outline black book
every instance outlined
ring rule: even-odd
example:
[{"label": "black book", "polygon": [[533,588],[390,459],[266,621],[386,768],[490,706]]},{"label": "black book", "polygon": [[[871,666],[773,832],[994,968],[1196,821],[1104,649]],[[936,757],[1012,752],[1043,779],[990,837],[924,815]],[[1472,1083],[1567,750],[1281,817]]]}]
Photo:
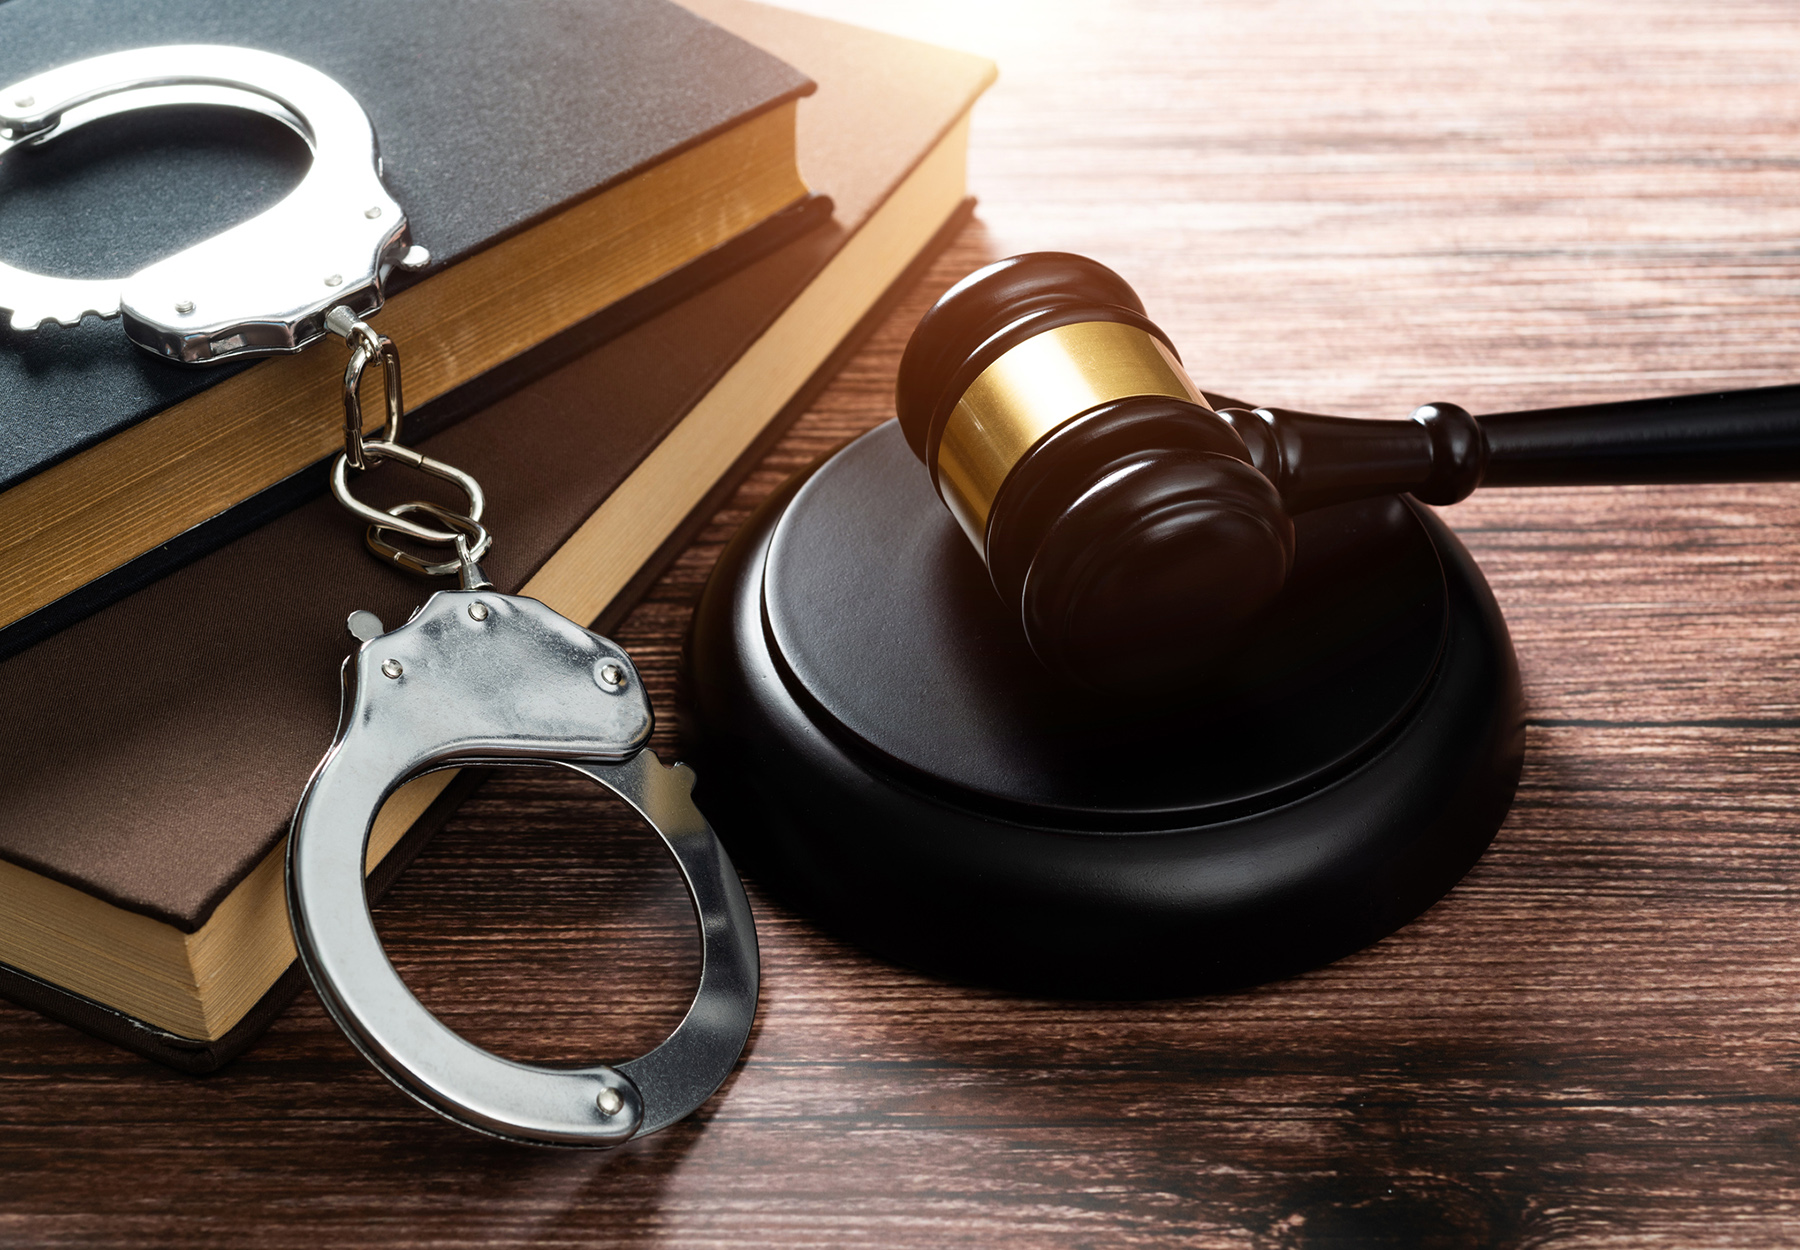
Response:
[{"label": "black book", "polygon": [[[302,6],[226,5],[185,0],[0,0],[0,85],[110,50],[181,43],[251,46],[310,64],[348,88],[372,119],[382,154],[384,181],[433,259],[419,274],[397,275],[373,324],[400,343],[418,438],[537,373],[669,306],[829,217],[829,205],[810,201],[795,162],[794,104],[814,87],[805,74],[667,0],[324,0]],[[296,504],[323,487],[322,465],[341,444],[343,345],[319,342],[296,355],[207,367],[174,365],[131,344],[116,319],[15,331],[0,314],[0,655],[13,653]],[[123,276],[264,210],[297,186],[311,158],[300,135],[261,113],[188,105],[121,114],[35,148],[0,138],[0,260],[27,271],[88,278]]]}]

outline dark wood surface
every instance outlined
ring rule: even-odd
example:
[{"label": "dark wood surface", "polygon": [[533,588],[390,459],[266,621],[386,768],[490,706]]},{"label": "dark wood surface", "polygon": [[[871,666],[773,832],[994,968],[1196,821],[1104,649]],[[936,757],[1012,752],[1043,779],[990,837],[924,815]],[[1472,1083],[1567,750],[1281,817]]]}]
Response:
[{"label": "dark wood surface", "polygon": [[[307,994],[248,1056],[211,1080],[185,1079],[17,1009],[0,1006],[0,1242],[9,1245],[590,1245],[1778,1246],[1800,1241],[1800,672],[1798,487],[1495,491],[1446,512],[1489,574],[1518,643],[1531,714],[1524,782],[1507,826],[1464,884],[1413,926],[1333,967],[1237,995],[1154,1003],[1039,1002],[941,983],[868,959],[773,905],[754,887],[766,975],[759,1023],[740,1071],[695,1119],[611,1155],[529,1151],[480,1140],[413,1108],[360,1061]],[[1045,5],[818,1],[813,7],[990,52],[1004,71],[975,128],[976,222],[619,630],[667,708],[684,622],[723,539],[787,472],[885,416],[905,333],[939,289],[978,263],[1031,247],[1089,251],[1131,278],[1209,390],[1286,406],[1387,416],[1439,397],[1482,411],[1791,380],[1800,214],[1800,15],[1779,0],[1349,5],[1228,0]],[[379,909],[390,952],[426,1001],[474,1039],[522,1059],[626,1058],[659,1040],[682,1012],[696,973],[690,923],[672,867],[578,781],[518,773],[488,783]]]}]

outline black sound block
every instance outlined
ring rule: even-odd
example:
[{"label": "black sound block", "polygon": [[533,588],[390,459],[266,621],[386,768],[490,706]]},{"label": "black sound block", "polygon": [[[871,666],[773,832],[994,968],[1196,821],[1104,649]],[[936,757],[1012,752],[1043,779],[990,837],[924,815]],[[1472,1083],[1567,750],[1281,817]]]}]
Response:
[{"label": "black sound block", "polygon": [[1383,937],[1424,911],[1467,872],[1499,829],[1517,784],[1524,741],[1516,657],[1492,594],[1467,551],[1431,512],[1397,496],[1344,505],[1297,518],[1297,562],[1286,589],[1246,642],[1198,685],[1151,702],[1106,692],[1107,655],[1084,656],[1079,675],[1041,667],[892,421],[847,445],[789,483],[754,515],[725,551],[697,610],[682,680],[683,751],[700,775],[696,798],[739,865],[787,902],[883,956],[943,974],[1036,992],[1107,997],[1175,994],[1242,986],[1322,964]]}]

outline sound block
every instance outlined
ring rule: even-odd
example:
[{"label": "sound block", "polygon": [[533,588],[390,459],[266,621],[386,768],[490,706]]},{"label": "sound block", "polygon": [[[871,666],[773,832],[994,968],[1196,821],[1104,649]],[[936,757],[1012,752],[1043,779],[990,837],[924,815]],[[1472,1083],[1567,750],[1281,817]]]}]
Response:
[{"label": "sound block", "polygon": [[1379,939],[1423,912],[1467,872],[1499,829],[1518,781],[1523,745],[1522,697],[1512,644],[1485,580],[1463,547],[1431,512],[1397,496],[1340,506],[1297,517],[1297,562],[1287,587],[1251,638],[1198,686],[1153,701],[1107,693],[1108,655],[1083,656],[1080,673],[1047,671],[1036,659],[892,421],[847,445],[789,483],[753,516],[723,554],[696,612],[682,679],[683,752],[699,773],[696,798],[738,865],[787,902],[876,953],[932,972],[1026,991],[1078,996],[1159,996],[1239,987],[1320,965]]}]

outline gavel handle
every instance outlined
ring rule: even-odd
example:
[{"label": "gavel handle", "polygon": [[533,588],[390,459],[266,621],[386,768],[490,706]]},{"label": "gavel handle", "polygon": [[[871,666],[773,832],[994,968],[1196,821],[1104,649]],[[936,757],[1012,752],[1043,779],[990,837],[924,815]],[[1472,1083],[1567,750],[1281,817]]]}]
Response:
[{"label": "gavel handle", "polygon": [[1488,445],[1488,462],[1481,484],[1498,486],[1643,484],[1790,480],[1800,476],[1800,387],[1791,385],[1486,415],[1478,418]]},{"label": "gavel handle", "polygon": [[1603,485],[1800,480],[1800,386],[1782,386],[1474,416],[1451,404],[1424,405],[1407,420],[1362,420],[1267,408],[1252,409],[1220,399],[1218,411],[1242,436],[1256,466],[1275,484],[1290,514],[1374,494],[1412,492],[1427,503],[1456,503],[1478,486]]}]

